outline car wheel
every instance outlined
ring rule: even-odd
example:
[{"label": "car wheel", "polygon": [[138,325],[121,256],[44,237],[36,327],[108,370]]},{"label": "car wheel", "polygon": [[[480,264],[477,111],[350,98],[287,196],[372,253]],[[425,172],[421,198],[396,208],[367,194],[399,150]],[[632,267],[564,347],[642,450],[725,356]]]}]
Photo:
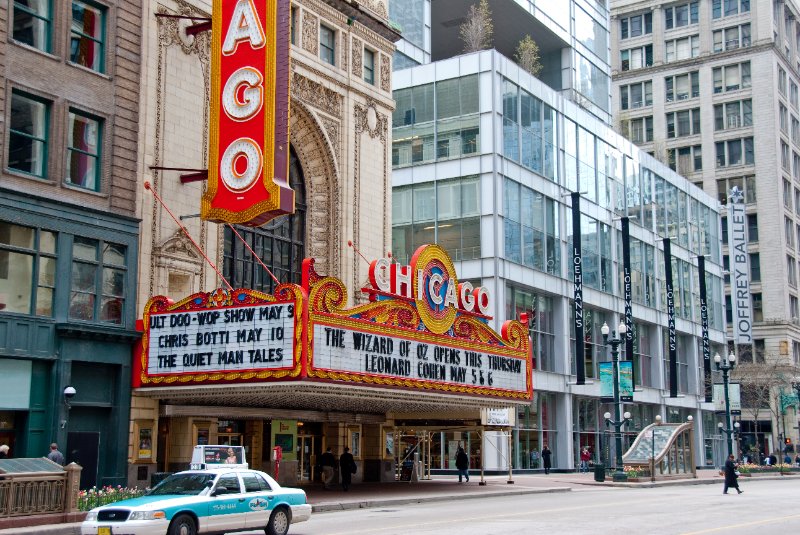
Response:
[{"label": "car wheel", "polygon": [[283,507],[276,508],[271,515],[265,531],[267,535],[286,535],[289,529],[290,521],[290,517],[287,509]]},{"label": "car wheel", "polygon": [[195,521],[191,516],[183,514],[176,517],[171,523],[168,531],[168,535],[197,535],[197,527]]}]

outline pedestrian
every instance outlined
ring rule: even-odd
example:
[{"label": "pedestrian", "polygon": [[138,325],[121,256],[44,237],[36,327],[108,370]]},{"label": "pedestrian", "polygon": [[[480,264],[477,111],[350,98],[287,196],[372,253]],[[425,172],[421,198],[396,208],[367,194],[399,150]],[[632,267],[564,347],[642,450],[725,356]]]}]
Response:
[{"label": "pedestrian", "polygon": [[50,446],[50,451],[47,456],[48,459],[62,466],[65,464],[65,458],[62,452],[59,451],[57,443],[52,443]]},{"label": "pedestrian", "polygon": [[545,472],[545,474],[549,474],[551,466],[551,457],[552,453],[547,444],[545,442],[541,451],[541,455]]},{"label": "pedestrian", "polygon": [[589,463],[591,456],[589,452],[588,447],[584,447],[580,454],[580,472],[588,473],[589,469]]},{"label": "pedestrian", "polygon": [[799,468],[800,466],[800,453],[798,453],[795,458],[795,463]]},{"label": "pedestrian", "polygon": [[1,444],[3,445],[0,445],[0,459],[4,459],[9,457],[8,453],[9,451],[9,446],[5,444]]},{"label": "pedestrian", "polygon": [[324,487],[326,490],[331,488],[333,482],[336,462],[331,447],[328,447],[325,453],[322,454],[321,458],[322,476]]},{"label": "pedestrian", "polygon": [[725,463],[724,470],[724,483],[723,494],[727,494],[729,488],[735,488],[740,495],[743,491],[739,489],[738,480],[738,465],[734,462],[734,457],[731,453]]},{"label": "pedestrian", "polygon": [[464,449],[459,446],[455,459],[456,467],[458,471],[459,483],[463,482],[462,481],[462,477],[466,478],[466,482],[469,482],[469,459]]},{"label": "pedestrian", "polygon": [[356,471],[356,465],[353,456],[349,452],[349,447],[345,447],[339,461],[340,467],[341,482],[344,491],[348,491],[351,483],[352,476]]}]

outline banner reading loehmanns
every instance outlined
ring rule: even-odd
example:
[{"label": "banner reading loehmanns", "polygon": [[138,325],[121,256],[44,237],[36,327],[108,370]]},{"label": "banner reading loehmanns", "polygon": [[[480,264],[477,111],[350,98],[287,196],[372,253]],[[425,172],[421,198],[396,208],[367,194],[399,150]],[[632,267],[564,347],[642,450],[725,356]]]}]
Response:
[{"label": "banner reading loehmanns", "polygon": [[188,384],[275,379],[300,376],[302,369],[302,293],[297,285],[283,285],[278,287],[274,296],[251,290],[243,289],[229,291],[220,289],[210,293],[198,293],[174,303],[164,296],[157,296],[148,301],[143,314],[144,331],[139,374],[134,374],[134,386],[151,386],[155,384]]},{"label": "banner reading loehmanns", "polygon": [[210,221],[258,226],[276,217],[294,212],[294,193],[288,183],[289,153],[289,60],[290,0],[213,0],[211,59],[211,77],[208,185],[201,202],[201,218]]},{"label": "banner reading loehmanns", "polygon": [[532,399],[532,379],[527,326],[516,320],[506,321],[499,334],[488,326],[491,297],[486,288],[472,286],[468,281],[459,285],[450,256],[438,245],[423,245],[413,254],[410,265],[404,266],[385,259],[375,260],[370,267],[370,287],[362,289],[370,295],[370,302],[350,309],[341,308],[347,299],[346,287],[336,278],[318,276],[309,260],[304,263],[303,285],[309,296],[309,346],[313,349],[307,377],[323,380],[420,390],[430,390],[524,401]]}]

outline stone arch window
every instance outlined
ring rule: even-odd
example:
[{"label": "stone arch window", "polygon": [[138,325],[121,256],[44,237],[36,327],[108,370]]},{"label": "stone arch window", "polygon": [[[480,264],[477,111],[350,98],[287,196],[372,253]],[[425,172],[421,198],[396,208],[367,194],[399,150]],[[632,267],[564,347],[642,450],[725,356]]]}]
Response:
[{"label": "stone arch window", "polygon": [[[257,228],[237,226],[237,231],[281,283],[300,283],[302,261],[305,255],[306,208],[304,177],[302,167],[293,147],[290,153],[289,177],[290,185],[295,193],[295,211],[293,215],[279,217]],[[234,288],[248,288],[270,293],[274,291],[276,284],[237,236],[226,225],[224,233],[224,275]]]}]

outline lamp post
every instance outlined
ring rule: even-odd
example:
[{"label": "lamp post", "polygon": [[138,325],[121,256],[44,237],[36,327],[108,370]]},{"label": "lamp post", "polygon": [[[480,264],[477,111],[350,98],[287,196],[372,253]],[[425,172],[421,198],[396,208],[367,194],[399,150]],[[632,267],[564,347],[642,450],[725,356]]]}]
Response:
[{"label": "lamp post", "polygon": [[738,430],[738,427],[734,429],[731,425],[731,418],[729,394],[729,372],[734,369],[736,357],[734,353],[730,352],[724,362],[718,352],[714,357],[716,369],[722,372],[723,376],[725,409],[725,421],[724,428],[720,421],[719,427],[727,436],[728,455],[734,455],[732,439],[733,434]]},{"label": "lamp post", "polygon": [[651,482],[655,482],[655,434],[656,426],[660,426],[662,421],[661,415],[656,415],[654,424],[651,430]]},{"label": "lamp post", "polygon": [[630,421],[630,412],[625,412],[622,419],[620,417],[621,405],[619,387],[619,347],[623,340],[623,336],[626,332],[626,326],[624,322],[621,322],[618,327],[619,337],[616,337],[616,333],[612,333],[612,338],[609,339],[609,328],[606,322],[601,328],[605,346],[611,343],[612,365],[614,406],[615,410],[614,419],[611,419],[611,414],[607,411],[604,416],[607,425],[613,425],[615,429],[616,469],[613,475],[613,481],[626,481],[627,477],[624,471],[622,456],[622,440],[621,427]]}]

